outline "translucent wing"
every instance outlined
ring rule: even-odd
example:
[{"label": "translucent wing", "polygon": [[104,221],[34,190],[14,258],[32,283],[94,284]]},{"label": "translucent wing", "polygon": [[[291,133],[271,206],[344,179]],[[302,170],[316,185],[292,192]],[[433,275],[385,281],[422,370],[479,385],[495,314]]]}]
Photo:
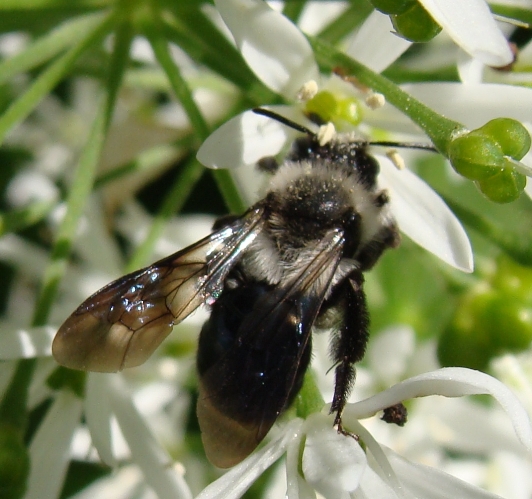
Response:
[{"label": "translucent wing", "polygon": [[273,286],[262,283],[244,283],[239,287],[224,292],[213,308],[210,319],[203,328],[198,351],[198,368],[200,376],[200,389],[197,411],[205,450],[210,461],[221,468],[235,465],[251,453],[265,436],[281,412],[287,408],[300,390],[311,355],[310,335],[312,327],[339,263],[344,240],[342,233],[334,231],[328,234],[319,244],[312,256],[299,263],[298,269],[284,284]]},{"label": "translucent wing", "polygon": [[221,291],[226,275],[261,230],[263,209],[259,207],[249,211],[242,217],[194,244],[145,268],[120,278],[101,289],[81,304],[59,329],[53,341],[52,351],[57,362],[69,368],[102,372],[111,372],[142,364],[172,330],[173,326],[181,321],[207,300],[216,296]]}]

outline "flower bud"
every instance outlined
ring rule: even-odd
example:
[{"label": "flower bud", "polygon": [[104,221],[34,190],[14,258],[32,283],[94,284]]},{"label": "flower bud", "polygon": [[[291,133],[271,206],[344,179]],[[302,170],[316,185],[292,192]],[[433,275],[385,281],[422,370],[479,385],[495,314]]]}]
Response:
[{"label": "flower bud", "polygon": [[472,180],[485,180],[501,172],[505,164],[505,159],[501,147],[492,138],[474,131],[452,140],[449,150],[449,160],[456,171],[461,175]]},{"label": "flower bud", "polygon": [[438,346],[438,357],[443,366],[461,366],[485,370],[493,357],[509,352],[519,352],[529,348],[532,342],[532,269],[519,265],[504,255],[497,259],[497,267],[492,276],[478,287],[463,295],[460,300],[449,324],[440,338]]},{"label": "flower bud", "polygon": [[362,120],[362,109],[360,104],[355,98],[340,96],[336,95],[329,91],[321,91],[306,103],[305,108],[305,114],[317,116],[322,123],[331,122],[340,127],[342,123],[346,123],[357,126]]},{"label": "flower bud", "polygon": [[489,199],[497,203],[508,203],[517,199],[523,191],[526,185],[526,176],[515,171],[511,166],[503,169],[495,175],[485,180],[475,182],[482,193]]},{"label": "flower bud", "polygon": [[406,11],[416,4],[416,0],[371,0],[371,2],[376,9],[386,14],[400,14]]},{"label": "flower bud", "polygon": [[530,148],[531,144],[531,138],[526,128],[518,121],[508,118],[498,118],[490,121],[478,129],[478,132],[490,137],[498,143],[504,155],[511,157],[515,160],[519,160],[523,158]]},{"label": "flower bud", "polygon": [[404,38],[413,42],[427,42],[431,40],[441,31],[441,27],[436,23],[430,15],[417,1],[414,5],[407,10],[399,14],[390,16],[392,23],[396,31]]}]

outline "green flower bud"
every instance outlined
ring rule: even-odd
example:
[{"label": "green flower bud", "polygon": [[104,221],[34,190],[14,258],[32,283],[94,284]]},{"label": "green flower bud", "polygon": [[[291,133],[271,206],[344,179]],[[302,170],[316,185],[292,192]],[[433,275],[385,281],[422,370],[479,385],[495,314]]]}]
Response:
[{"label": "green flower bud", "polygon": [[495,271],[490,280],[492,286],[502,293],[507,294],[524,303],[528,303],[532,304],[532,268],[520,265],[502,253],[497,259],[497,266]]},{"label": "green flower bud", "polygon": [[508,166],[495,175],[485,180],[477,181],[476,184],[485,196],[492,201],[499,203],[508,203],[517,199],[523,191],[526,185],[526,176],[515,171],[512,166]]},{"label": "green flower bud", "polygon": [[376,9],[386,14],[400,14],[404,12],[413,6],[416,2],[416,0],[371,0],[371,2]]},{"label": "green flower bud", "polygon": [[467,178],[475,181],[481,192],[489,199],[498,203],[508,203],[518,198],[526,185],[526,176],[516,171],[512,160],[518,161],[530,150],[531,140],[529,133],[522,124],[515,120],[507,118],[499,118],[490,121],[481,127],[455,139],[450,143],[448,154],[452,165],[457,172]]},{"label": "green flower bud", "polygon": [[489,333],[480,319],[482,312],[489,297],[483,293],[471,293],[463,298],[459,304],[451,321],[439,339],[437,353],[439,361],[442,366],[458,366],[481,370],[486,370],[490,359],[496,355],[496,348],[489,338]]},{"label": "green flower bud", "polygon": [[518,121],[508,118],[498,118],[488,122],[476,131],[490,137],[498,143],[504,155],[508,156],[516,160],[522,159],[529,150],[531,145],[531,138],[526,128]]},{"label": "green flower bud", "polygon": [[306,103],[305,108],[305,113],[311,115],[316,115],[324,122],[331,122],[338,126],[345,122],[351,125],[358,125],[362,119],[362,110],[360,104],[356,99],[348,97],[338,96],[329,91],[321,91]]},{"label": "green flower bud", "polygon": [[489,332],[493,346],[497,351],[502,353],[507,351],[518,352],[528,348],[532,340],[532,303],[525,304],[517,300],[512,296],[501,293],[498,293],[486,303],[481,319],[484,325]]},{"label": "green flower bud", "polygon": [[363,116],[361,107],[359,103],[356,99],[352,98],[341,98],[337,100],[337,107],[335,121],[344,122],[348,123],[355,126],[359,124],[362,120]]},{"label": "green flower bud", "polygon": [[503,255],[497,259],[497,269],[483,285],[465,294],[460,300],[452,319],[439,340],[438,355],[441,363],[446,366],[457,365],[480,369],[486,369],[491,358],[509,352],[517,352],[530,348],[532,341],[532,268],[521,266]]},{"label": "green flower bud", "polygon": [[472,180],[483,180],[488,179],[501,172],[506,162],[503,151],[498,143],[490,137],[473,130],[472,132],[454,139],[449,146],[449,160],[456,171],[463,176]]},{"label": "green flower bud", "polygon": [[336,98],[330,91],[320,91],[313,98],[306,102],[305,107],[305,114],[316,115],[324,122],[329,122],[334,114],[336,109]]},{"label": "green flower bud", "polygon": [[30,462],[29,456],[19,431],[9,425],[4,424],[0,426],[0,497],[7,499],[19,499],[25,494],[27,478],[29,474]]},{"label": "green flower bud", "polygon": [[391,15],[391,21],[396,31],[404,38],[413,42],[427,42],[431,40],[441,31],[441,27],[435,22],[429,14],[417,1],[411,8],[397,15]]}]

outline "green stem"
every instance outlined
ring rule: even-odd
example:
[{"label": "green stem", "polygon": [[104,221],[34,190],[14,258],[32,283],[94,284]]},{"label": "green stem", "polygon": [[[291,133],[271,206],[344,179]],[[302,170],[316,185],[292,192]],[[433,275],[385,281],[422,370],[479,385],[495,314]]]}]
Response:
[{"label": "green stem", "polygon": [[173,60],[170,54],[167,41],[159,30],[151,28],[146,28],[146,34],[158,61],[160,63],[168,78],[173,91],[176,96],[181,103],[196,133],[201,141],[205,140],[211,132],[202,114],[194,100],[190,89],[186,81],[182,76],[179,68]]},{"label": "green stem", "polygon": [[334,44],[341,40],[364,22],[365,19],[372,13],[374,9],[370,2],[366,0],[359,0],[355,2],[353,1],[345,11],[326,26],[321,31],[317,36],[321,40]]},{"label": "green stem", "polygon": [[45,271],[42,287],[38,296],[33,318],[33,325],[38,326],[46,324],[53,303],[61,280],[65,272],[73,240],[86,203],[93,188],[95,175],[106,136],[106,132],[111,118],[118,88],[128,60],[126,56],[132,37],[132,32],[125,25],[117,30],[114,50],[110,61],[106,96],[102,99],[87,142],[83,151],[67,201],[67,209],[63,220],[59,228],[55,244],[52,250],[50,263]]},{"label": "green stem", "polygon": [[27,420],[27,415],[26,404],[29,388],[36,365],[36,359],[21,359],[18,363],[13,376],[0,404],[0,424],[7,424],[20,431],[23,436]]},{"label": "green stem", "polygon": [[283,15],[289,19],[294,23],[297,23],[305,7],[307,0],[292,0],[292,1],[284,3],[283,10]]},{"label": "green stem", "polygon": [[521,8],[513,6],[500,4],[490,3],[490,10],[495,14],[506,17],[510,19],[514,19],[525,23],[532,24],[532,12],[529,7],[527,8]]},{"label": "green stem", "polygon": [[149,233],[143,242],[137,249],[129,262],[126,270],[129,272],[133,271],[145,265],[152,252],[153,245],[163,230],[169,219],[181,210],[188,197],[191,193],[194,186],[201,177],[205,170],[203,166],[194,158],[186,163],[180,173],[173,186],[166,196],[159,212],[152,222]]},{"label": "green stem", "polygon": [[217,169],[215,170],[210,170],[214,178],[228,208],[231,213],[241,214],[246,210],[247,206],[243,201],[229,171],[225,169]]},{"label": "green stem", "polygon": [[373,71],[341,52],[331,45],[317,38],[308,37],[319,65],[327,71],[335,71],[339,69],[347,75],[355,77],[362,84],[384,95],[387,101],[403,113],[410,117],[430,138],[435,146],[442,154],[446,155],[449,144],[458,132],[465,130],[464,126],[458,122],[443,117],[402,90],[388,79]]},{"label": "green stem", "polygon": [[107,15],[88,35],[52,64],[43,72],[24,94],[14,101],[0,118],[0,144],[2,143],[6,135],[11,128],[25,119],[38,103],[68,72],[82,53],[88,48],[94,44],[108,32],[114,20],[113,15]]},{"label": "green stem", "polygon": [[[156,57],[166,73],[175,94],[181,103],[198,137],[203,141],[209,136],[210,130],[202,114],[194,100],[192,93],[187,83],[182,76],[180,70],[171,57],[168,48],[168,42],[159,31],[150,26],[146,27],[146,34],[154,51]],[[230,175],[227,171],[218,170],[213,172],[214,177],[226,204],[231,211],[241,212],[245,207]]]},{"label": "green stem", "polygon": [[4,60],[0,64],[0,84],[5,83],[18,74],[29,70],[39,65],[44,63],[66,48],[70,47],[81,39],[85,39],[92,32],[98,28],[104,21],[105,16],[101,13],[89,14],[69,20],[45,35],[36,40],[27,47],[20,53]]},{"label": "green stem", "polygon": [[6,233],[20,231],[37,223],[46,217],[52,210],[55,206],[55,203],[51,201],[36,201],[26,207],[2,214],[0,212],[0,237]]}]

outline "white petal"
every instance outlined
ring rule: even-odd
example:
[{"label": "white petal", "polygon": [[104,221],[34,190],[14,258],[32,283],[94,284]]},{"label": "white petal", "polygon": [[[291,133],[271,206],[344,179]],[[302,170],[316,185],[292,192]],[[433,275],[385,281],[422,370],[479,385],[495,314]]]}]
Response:
[{"label": "white petal", "polygon": [[389,16],[375,10],[367,18],[352,40],[345,53],[368,67],[374,71],[380,73],[396,60],[410,47],[411,43],[403,38],[399,37],[392,32],[392,27]]},{"label": "white petal", "polygon": [[380,410],[411,398],[433,395],[442,395],[448,397],[456,397],[475,394],[489,394],[495,398],[510,417],[515,433],[523,445],[532,453],[532,426],[526,411],[516,397],[506,386],[496,379],[482,372],[464,368],[443,368],[438,370],[419,375],[402,382],[372,397],[348,406],[344,414],[344,420],[349,428],[349,418],[362,419],[373,415]]},{"label": "white petal", "polygon": [[500,116],[509,117],[524,122],[530,121],[530,115],[529,110],[532,106],[532,89],[519,86],[487,83],[477,84],[445,83],[423,83],[405,85],[401,88],[433,109],[449,118],[462,122],[471,129],[481,126],[488,121]]},{"label": "white petal", "polygon": [[62,390],[57,396],[33,438],[29,448],[31,460],[31,467],[25,499],[51,499],[59,497],[70,458],[70,444],[75,429],[79,422],[82,408],[82,400],[76,396],[69,390]]},{"label": "white petal", "polygon": [[507,41],[494,20],[488,6],[484,0],[418,0],[435,20],[460,47],[474,57],[491,66],[503,66],[508,64],[514,59]]},{"label": "white petal", "polygon": [[460,50],[457,59],[457,68],[461,82],[467,84],[481,84],[482,82],[485,65],[479,60],[472,57],[464,51]]},{"label": "white petal", "polygon": [[111,424],[112,413],[110,404],[109,387],[110,376],[120,376],[115,373],[110,374],[106,373],[89,373],[87,376],[85,406],[85,415],[87,425],[90,431],[92,442],[96,448],[101,459],[105,463],[109,466],[116,466],[117,462],[112,449]]},{"label": "white petal", "polygon": [[[201,146],[197,154],[198,161],[208,167],[213,168],[226,168],[230,169],[245,165],[250,166],[256,164],[259,159],[279,153],[288,140],[296,133],[288,127],[273,119],[257,114],[252,111],[246,111],[225,123],[210,135]],[[269,109],[301,124],[301,113],[295,108],[288,106],[268,106]]]},{"label": "white petal", "polygon": [[[382,382],[385,386],[390,386],[399,380],[399,379],[408,368],[411,361],[411,357],[415,350],[416,344],[415,333],[411,326],[403,325],[393,325],[380,332],[370,343],[366,358],[369,361],[371,369],[377,379]],[[382,359],[388,359],[384,363]]]},{"label": "white petal", "polygon": [[434,254],[447,263],[466,272],[471,272],[473,268],[473,255],[469,240],[459,221],[439,196],[422,180],[407,169],[398,170],[389,159],[379,156],[379,162],[381,166],[381,174],[379,178],[379,184],[390,190],[390,199],[391,209],[401,230],[418,244]]},{"label": "white petal", "polygon": [[306,480],[304,480],[299,471],[301,443],[303,432],[300,432],[297,438],[288,444],[286,454],[286,481],[287,485],[286,494],[287,499],[316,499],[316,493]]},{"label": "white petal", "polygon": [[[405,499],[411,496],[407,495],[384,452],[382,447],[368,430],[361,424],[359,420],[350,419],[349,424],[349,429],[359,436],[359,437],[366,447],[368,455],[371,454],[372,460],[367,462],[372,468],[379,471],[379,474],[385,483],[393,489],[396,494],[398,499]],[[344,417],[344,422],[346,421]]]},{"label": "white petal", "polygon": [[306,480],[321,494],[326,498],[330,499],[343,497],[346,492],[352,492],[358,488],[361,477],[367,464],[365,454],[356,440],[340,434],[331,426],[331,419],[320,413],[315,413],[304,422],[304,430],[306,434],[306,439],[302,462],[303,472]]},{"label": "white petal", "polygon": [[388,458],[401,482],[406,488],[410,490],[415,497],[422,497],[428,499],[454,499],[458,498],[479,499],[500,499],[500,496],[485,491],[456,478],[435,468],[419,464],[413,463],[403,458],[390,449],[383,447]]},{"label": "white petal", "polygon": [[110,398],[113,410],[119,423],[122,432],[130,448],[134,460],[142,470],[148,483],[160,499],[191,499],[192,495],[180,471],[174,467],[172,459],[166,451],[156,440],[127,393],[127,387],[120,376],[116,375],[109,377]]},{"label": "white petal", "polygon": [[31,358],[51,355],[51,344],[57,330],[56,327],[46,326],[35,327],[24,329],[19,329],[11,330],[4,328],[0,337],[0,360],[6,360],[22,358]]},{"label": "white petal", "polygon": [[241,463],[230,470],[217,480],[204,489],[195,499],[237,499],[243,494],[262,473],[283,455],[288,445],[293,441],[300,438],[300,433],[303,422],[301,419],[296,419],[289,422],[280,435],[258,451],[253,453]]},{"label": "white petal", "polygon": [[318,80],[319,74],[312,50],[306,38],[293,23],[280,13],[272,9],[262,0],[215,0],[215,4],[221,15],[234,37],[235,41],[248,65],[263,82],[272,89],[282,94],[290,100],[294,99],[299,88],[306,82],[310,80]]},{"label": "white petal", "polygon": [[396,499],[404,497],[404,493],[402,496],[397,493],[397,491],[393,489],[391,485],[385,482],[374,470],[369,467],[367,467],[362,478],[360,486],[360,491],[363,493],[359,496],[362,498]]},{"label": "white petal", "polygon": [[[501,116],[512,118],[522,122],[530,121],[530,110],[532,106],[532,89],[520,86],[487,83],[477,84],[447,83],[418,83],[401,85],[401,89],[442,115],[460,122],[470,129],[474,129],[483,125],[488,121]],[[421,134],[420,129],[411,122],[409,118],[388,104],[365,115],[365,119],[368,125],[389,130],[393,130],[403,133],[410,133]]]}]

